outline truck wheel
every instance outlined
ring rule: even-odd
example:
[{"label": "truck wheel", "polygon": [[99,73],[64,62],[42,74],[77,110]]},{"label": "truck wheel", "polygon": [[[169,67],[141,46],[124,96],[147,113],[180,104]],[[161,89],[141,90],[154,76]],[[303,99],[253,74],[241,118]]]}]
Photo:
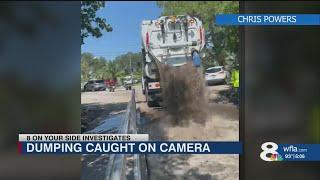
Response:
[{"label": "truck wheel", "polygon": [[223,84],[224,85],[228,84],[227,83],[226,79],[224,79]]},{"label": "truck wheel", "polygon": [[148,108],[149,107],[155,107],[155,105],[154,101],[147,101]]},{"label": "truck wheel", "polygon": [[157,102],[155,101],[151,101],[147,100],[147,103],[148,107],[157,107]]},{"label": "truck wheel", "polygon": [[149,107],[161,107],[159,101],[155,100],[153,101],[147,101],[148,108]]},{"label": "truck wheel", "polygon": [[152,101],[148,100],[149,98],[148,97],[148,93],[147,92],[145,93],[146,95],[145,94],[146,100],[148,107],[157,107],[157,101]]}]

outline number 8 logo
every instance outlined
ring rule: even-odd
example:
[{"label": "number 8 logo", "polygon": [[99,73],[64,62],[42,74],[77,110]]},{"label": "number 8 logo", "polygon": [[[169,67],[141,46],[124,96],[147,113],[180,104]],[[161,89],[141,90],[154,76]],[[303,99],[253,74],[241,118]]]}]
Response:
[{"label": "number 8 logo", "polygon": [[[274,161],[269,157],[266,155],[268,154],[278,154],[278,152],[276,150],[278,149],[278,145],[276,143],[272,142],[265,142],[267,143],[263,143],[261,146],[262,151],[263,150],[260,154],[260,158],[265,161]],[[270,146],[272,147],[267,147]]]}]

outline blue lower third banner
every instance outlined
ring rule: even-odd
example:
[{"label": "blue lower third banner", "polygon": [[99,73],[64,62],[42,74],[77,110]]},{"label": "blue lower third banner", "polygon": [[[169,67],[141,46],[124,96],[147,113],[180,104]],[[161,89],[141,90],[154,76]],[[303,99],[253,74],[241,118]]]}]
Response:
[{"label": "blue lower third banner", "polygon": [[282,156],[283,161],[320,161],[320,144],[279,144],[278,154]]},{"label": "blue lower third banner", "polygon": [[320,161],[320,144],[279,144],[272,142],[266,142],[261,145],[262,152],[260,154],[260,158],[265,161]]},{"label": "blue lower third banner", "polygon": [[291,25],[295,26],[300,25],[320,25],[320,14],[217,14],[215,20],[216,18],[215,23],[218,25],[243,25],[248,26],[252,25],[256,26],[267,25]]},{"label": "blue lower third banner", "polygon": [[242,142],[225,142],[197,141],[159,141],[137,142],[126,142],[120,141],[122,142],[19,142],[18,146],[19,148],[19,152],[23,154],[138,154],[142,153],[157,154],[242,154]]}]

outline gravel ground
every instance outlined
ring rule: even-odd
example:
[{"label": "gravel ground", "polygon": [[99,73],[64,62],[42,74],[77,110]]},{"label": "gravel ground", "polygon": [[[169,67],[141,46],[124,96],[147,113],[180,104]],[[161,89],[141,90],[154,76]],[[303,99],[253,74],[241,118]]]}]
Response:
[{"label": "gravel ground", "polygon": [[114,92],[103,91],[89,92],[81,92],[81,116],[82,132],[91,130],[92,129],[99,125],[99,123],[107,117],[111,115],[115,115],[121,113],[122,113],[126,110],[127,104],[131,96],[131,91],[127,91],[123,88],[119,88]]},{"label": "gravel ground", "polygon": [[[224,141],[238,141],[239,137],[239,122],[238,118],[239,114],[237,107],[228,101],[226,94],[228,90],[228,86],[224,85],[206,87],[209,93],[208,97],[209,101],[208,106],[210,113],[205,123],[199,123],[193,120],[189,120],[187,125],[179,126],[173,124],[163,108],[151,108],[147,107],[144,96],[142,95],[140,86],[136,86],[136,98],[137,106],[140,111],[143,124],[141,130],[145,133],[149,133],[151,140],[201,140]],[[239,162],[238,155],[148,155],[147,159],[149,164],[151,179],[202,179],[206,180],[215,179],[225,179],[230,180],[239,179]],[[118,114],[125,111],[126,105],[130,98],[131,92],[123,89],[116,89],[116,92],[111,93],[106,91],[94,92],[86,92],[82,93],[82,119],[88,122],[88,130],[94,128],[104,118],[113,114]],[[89,165],[93,165],[96,161],[93,158]]]},{"label": "gravel ground", "polygon": [[[165,110],[161,109],[147,107],[143,100],[144,96],[140,93],[137,93],[138,106],[140,109],[142,118],[144,118],[143,132],[149,133],[151,140],[201,140],[224,141],[239,141],[239,112],[236,106],[228,102],[224,96],[224,92],[228,90],[228,86],[224,85],[219,85],[217,86],[211,86],[207,87],[210,103],[208,104],[210,112],[209,116],[204,124],[198,123],[196,121],[190,120],[188,124],[183,126],[177,126],[170,121],[166,114]],[[232,180],[239,179],[239,160],[238,155],[148,155],[148,161],[151,172],[151,179],[200,179],[209,180],[214,179],[225,180],[223,179]]]}]

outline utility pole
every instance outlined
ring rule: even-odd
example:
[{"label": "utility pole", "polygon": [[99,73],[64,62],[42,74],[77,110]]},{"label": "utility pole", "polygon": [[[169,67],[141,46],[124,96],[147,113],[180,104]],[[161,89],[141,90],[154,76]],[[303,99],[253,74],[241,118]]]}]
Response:
[{"label": "utility pole", "polygon": [[133,74],[132,65],[132,61],[131,54],[129,54],[130,63],[130,67],[131,79],[131,85],[133,85]]}]

